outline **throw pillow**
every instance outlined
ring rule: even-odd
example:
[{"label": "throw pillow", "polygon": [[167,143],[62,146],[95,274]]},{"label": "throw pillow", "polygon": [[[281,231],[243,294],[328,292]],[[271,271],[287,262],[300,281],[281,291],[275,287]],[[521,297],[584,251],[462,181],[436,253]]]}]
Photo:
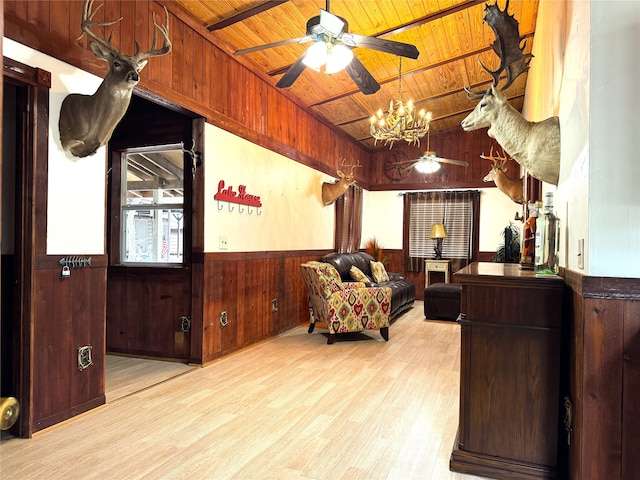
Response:
[{"label": "throw pillow", "polygon": [[370,278],[357,267],[354,264],[350,269],[350,275],[353,280],[359,282],[371,282]]},{"label": "throw pillow", "polygon": [[383,264],[380,262],[371,261],[371,270],[373,278],[376,283],[380,283],[389,281],[389,277]]},{"label": "throw pillow", "polygon": [[321,272],[334,280],[338,285],[342,285],[342,281],[340,275],[333,265],[322,262],[318,262],[320,263],[318,267]]}]

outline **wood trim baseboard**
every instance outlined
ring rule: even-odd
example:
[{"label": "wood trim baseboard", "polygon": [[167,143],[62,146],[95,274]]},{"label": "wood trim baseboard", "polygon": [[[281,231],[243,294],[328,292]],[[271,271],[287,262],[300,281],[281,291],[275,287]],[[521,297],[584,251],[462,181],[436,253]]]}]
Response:
[{"label": "wood trim baseboard", "polygon": [[640,300],[640,278],[602,277],[589,276],[572,270],[565,269],[561,269],[560,275],[564,278],[565,284],[578,293],[584,298],[590,298],[624,300]]}]

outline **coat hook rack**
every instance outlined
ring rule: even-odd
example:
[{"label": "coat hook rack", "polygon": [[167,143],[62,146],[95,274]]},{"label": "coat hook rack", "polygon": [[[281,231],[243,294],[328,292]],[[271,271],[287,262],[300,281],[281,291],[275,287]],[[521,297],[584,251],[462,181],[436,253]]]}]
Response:
[{"label": "coat hook rack", "polygon": [[[242,205],[244,204],[238,204],[238,208],[237,213],[246,213],[250,215],[255,211],[258,216],[262,214],[261,208],[259,207],[252,208],[251,206],[247,206],[246,210]],[[224,208],[223,202],[228,204],[228,212],[232,212],[236,209],[231,202],[226,202],[223,200],[217,200],[217,210],[221,212]]]}]

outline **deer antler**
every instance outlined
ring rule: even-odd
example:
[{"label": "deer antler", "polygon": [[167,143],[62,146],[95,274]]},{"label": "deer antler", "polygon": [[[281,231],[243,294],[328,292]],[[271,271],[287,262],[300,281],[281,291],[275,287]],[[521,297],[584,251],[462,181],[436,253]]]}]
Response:
[{"label": "deer antler", "polygon": [[[514,16],[508,14],[509,0],[507,0],[504,10],[500,10],[497,1],[494,5],[485,5],[485,15],[484,20],[492,29],[496,38],[491,46],[493,51],[500,59],[500,66],[494,71],[490,70],[479,60],[481,67],[493,77],[492,87],[497,87],[502,73],[506,71],[506,82],[499,90],[505,91],[517,77],[529,69],[529,63],[533,55],[524,53],[525,42],[520,46],[523,41],[519,33],[519,25]],[[487,91],[473,91],[466,87],[464,88],[470,99],[476,99],[482,97]]]},{"label": "deer antler", "polygon": [[494,166],[493,168],[498,168],[502,170],[505,170],[506,163],[508,159],[506,154],[502,148],[502,157],[498,154],[494,155],[493,152],[493,147],[492,145],[489,156],[485,156],[483,152],[480,156],[480,158],[489,160],[493,162]]},{"label": "deer antler", "polygon": [[[165,14],[165,24],[161,26],[156,23],[154,12],[153,16],[154,30],[152,48],[149,52],[140,52],[139,44],[135,40],[135,53],[133,59],[136,62],[155,56],[165,55],[171,51],[172,45],[169,38],[169,21],[167,8],[164,6]],[[85,34],[110,51],[117,52],[111,41],[113,32],[109,36],[106,40],[91,31],[91,27],[100,27],[109,26],[121,21],[123,16],[115,20],[100,22],[94,22],[93,18],[99,10],[104,4],[100,4],[94,11],[93,6],[94,0],[85,0],[83,7],[83,11],[81,27],[83,33],[78,37],[78,41]],[[157,48],[157,33],[158,29],[164,37],[162,48]]]},{"label": "deer antler", "polygon": [[351,175],[353,175],[353,170],[356,168],[361,167],[359,160],[358,163],[354,165],[344,163],[346,162],[346,159],[342,159],[341,163],[341,167],[351,167],[350,174]]},{"label": "deer antler", "polygon": [[[154,32],[153,36],[152,49],[146,52],[140,52],[137,40],[135,43],[135,49],[134,60],[137,61],[143,60],[155,56],[161,56],[170,52],[173,47],[169,38],[169,20],[167,8],[163,7],[165,11],[165,24],[161,26],[156,23],[155,16],[155,11],[153,14]],[[161,48],[157,48],[157,31],[161,32],[163,36],[163,44]]]},{"label": "deer antler", "polygon": [[92,13],[93,0],[84,0],[81,27],[83,33],[76,40],[80,40],[85,34],[107,49],[114,51],[115,49],[111,43],[112,33],[110,35],[108,40],[106,40],[91,31],[91,28],[95,26],[100,27],[109,26],[121,21],[123,17],[115,20],[102,22],[94,22],[93,18],[99,10],[104,4],[100,4]]}]

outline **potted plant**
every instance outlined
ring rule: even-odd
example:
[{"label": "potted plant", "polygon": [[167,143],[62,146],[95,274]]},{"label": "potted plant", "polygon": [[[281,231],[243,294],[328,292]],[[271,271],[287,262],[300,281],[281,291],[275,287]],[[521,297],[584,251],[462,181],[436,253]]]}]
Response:
[{"label": "potted plant", "polygon": [[498,247],[492,261],[499,263],[519,263],[520,259],[520,231],[511,221],[509,224],[501,233],[504,240]]},{"label": "potted plant", "polygon": [[388,257],[383,257],[383,248],[379,242],[378,242],[375,237],[365,242],[365,252],[372,256],[375,260],[380,262],[386,267],[388,263]]}]

